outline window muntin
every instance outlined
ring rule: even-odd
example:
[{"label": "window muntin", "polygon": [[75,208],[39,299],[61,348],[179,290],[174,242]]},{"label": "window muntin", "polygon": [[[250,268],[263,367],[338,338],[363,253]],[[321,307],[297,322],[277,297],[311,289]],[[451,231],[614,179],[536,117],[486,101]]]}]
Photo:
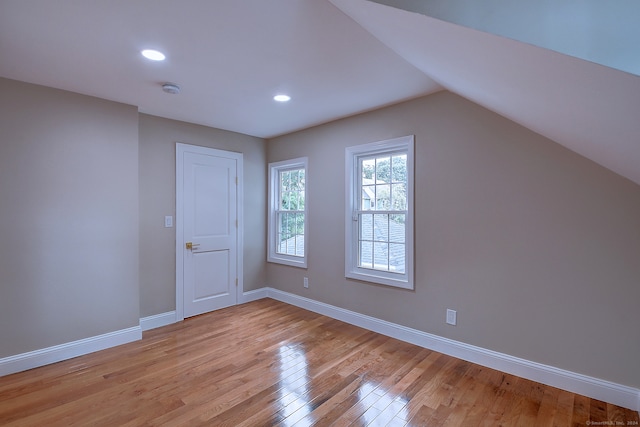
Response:
[{"label": "window muntin", "polygon": [[269,164],[269,197],[270,203],[269,218],[268,261],[306,268],[308,243],[307,234],[308,227],[307,220],[307,158],[298,158]]},{"label": "window muntin", "polygon": [[346,277],[405,288],[413,289],[413,194],[413,136],[347,148],[347,183],[346,260],[345,273]]}]

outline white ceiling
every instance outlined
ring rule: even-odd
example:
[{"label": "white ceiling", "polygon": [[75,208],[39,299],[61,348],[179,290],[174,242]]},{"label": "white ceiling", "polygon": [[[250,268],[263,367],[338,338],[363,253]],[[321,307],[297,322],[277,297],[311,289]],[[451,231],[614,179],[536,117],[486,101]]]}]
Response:
[{"label": "white ceiling", "polygon": [[[445,88],[509,118],[605,166],[640,184],[640,77],[533,46],[365,0],[111,0],[0,0],[0,76],[77,92],[138,106],[142,112],[267,138],[438,91]],[[168,55],[163,63],[148,62],[138,54],[142,48],[158,48]],[[182,87],[181,95],[163,94],[160,84],[173,81]],[[274,103],[271,96],[284,91],[294,98],[287,104]]]},{"label": "white ceiling", "polygon": [[[0,76],[72,91],[138,106],[142,112],[262,137],[271,137],[441,90],[431,79],[402,59],[326,0],[93,0],[0,0]],[[154,64],[139,55],[143,48],[157,48],[167,55],[166,61]],[[174,82],[182,87],[181,95],[169,95],[161,91],[162,82]],[[293,99],[286,105],[275,103],[272,98],[278,92],[287,92]]]}]

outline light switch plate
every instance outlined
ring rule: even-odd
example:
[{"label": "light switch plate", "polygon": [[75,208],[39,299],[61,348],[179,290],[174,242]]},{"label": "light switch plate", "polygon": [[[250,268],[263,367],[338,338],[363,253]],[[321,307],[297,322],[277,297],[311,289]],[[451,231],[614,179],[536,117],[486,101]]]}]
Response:
[{"label": "light switch plate", "polygon": [[173,217],[171,216],[165,216],[165,228],[169,228],[173,227]]}]

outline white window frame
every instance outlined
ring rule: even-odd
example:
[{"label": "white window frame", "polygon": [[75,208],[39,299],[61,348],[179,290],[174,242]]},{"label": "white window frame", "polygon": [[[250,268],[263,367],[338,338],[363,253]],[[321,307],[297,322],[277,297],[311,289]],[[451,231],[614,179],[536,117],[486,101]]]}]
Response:
[{"label": "white window frame", "polygon": [[[345,277],[358,280],[391,286],[406,289],[414,290],[414,145],[414,135],[400,137],[346,148],[345,164],[346,168],[346,184],[345,246]],[[399,151],[405,151],[407,155],[407,216],[405,220],[405,273],[392,272],[358,267],[359,241],[358,205],[361,192],[359,170],[359,158],[389,153],[394,153]]]},{"label": "white window frame", "polygon": [[[267,261],[302,268],[307,268],[309,235],[308,234],[308,202],[309,204],[308,191],[309,176],[308,169],[308,157],[301,157],[299,158],[269,163],[268,167],[269,171],[269,212]],[[304,257],[277,253],[276,246],[278,231],[277,217],[279,198],[280,185],[279,178],[280,172],[297,169],[305,169],[305,183],[304,196],[305,200],[304,217]]]}]

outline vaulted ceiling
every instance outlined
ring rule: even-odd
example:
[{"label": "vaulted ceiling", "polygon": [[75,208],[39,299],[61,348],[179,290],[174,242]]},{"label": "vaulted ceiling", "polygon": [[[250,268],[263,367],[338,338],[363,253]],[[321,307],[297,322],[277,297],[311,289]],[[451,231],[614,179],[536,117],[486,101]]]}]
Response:
[{"label": "vaulted ceiling", "polygon": [[[366,0],[135,0],[98,0],[89,2],[74,0],[0,0],[0,76],[77,92],[138,106],[142,112],[267,138],[447,89],[521,124],[640,184],[640,76],[539,46],[455,18],[455,12],[435,17]],[[161,50],[168,56],[164,62],[150,62],[139,54],[145,47]],[[162,92],[161,83],[177,83],[183,89],[177,96]],[[289,103],[275,103],[271,97],[283,92],[293,97]],[[626,51],[619,55],[632,65],[636,60]]]}]

